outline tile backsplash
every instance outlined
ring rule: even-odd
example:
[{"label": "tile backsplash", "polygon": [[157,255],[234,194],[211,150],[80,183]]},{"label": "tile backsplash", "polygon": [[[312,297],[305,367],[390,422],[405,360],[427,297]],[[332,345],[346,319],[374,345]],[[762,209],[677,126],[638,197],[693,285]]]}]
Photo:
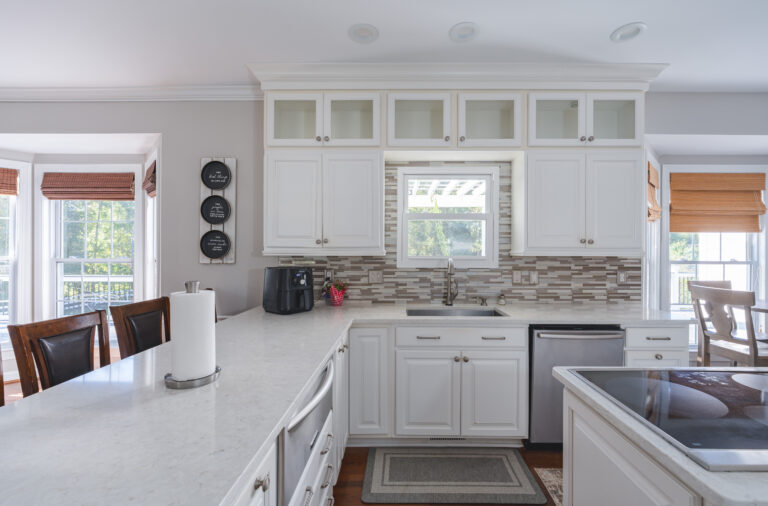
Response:
[{"label": "tile backsplash", "polygon": [[[476,303],[476,296],[487,296],[491,304],[501,292],[510,301],[591,302],[641,302],[641,259],[616,257],[509,257],[511,238],[511,168],[509,163],[493,163],[500,166],[500,194],[499,267],[494,269],[455,269],[460,291],[455,304]],[[280,265],[312,265],[317,297],[323,284],[325,270],[332,270],[335,278],[350,283],[346,299],[388,303],[430,303],[443,301],[445,269],[397,268],[397,169],[399,165],[387,165],[385,172],[385,244],[387,255],[378,257],[280,257]],[[384,280],[380,283],[369,283],[369,271],[380,271]],[[618,271],[627,272],[626,283],[617,284]],[[514,271],[520,271],[521,283],[515,283]],[[529,284],[534,271],[538,277],[537,284]],[[418,165],[440,165],[434,163]]]}]

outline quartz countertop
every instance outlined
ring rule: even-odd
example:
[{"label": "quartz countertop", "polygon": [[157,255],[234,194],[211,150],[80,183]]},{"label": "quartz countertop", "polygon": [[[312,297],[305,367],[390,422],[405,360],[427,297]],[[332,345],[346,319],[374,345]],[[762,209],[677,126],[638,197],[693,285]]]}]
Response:
[{"label": "quartz countertop", "polygon": [[[581,368],[575,367],[554,367],[553,375],[571,392],[605,419],[626,437],[695,493],[703,497],[705,504],[728,506],[748,506],[768,504],[768,472],[715,472],[706,470],[643,423],[631,415],[573,371]],[[685,368],[691,370],[696,368]]]},{"label": "quartz countertop", "polygon": [[217,382],[193,390],[168,390],[162,378],[171,368],[170,342],[0,408],[0,464],[2,485],[1,504],[215,504],[232,500],[231,494],[253,468],[296,408],[296,399],[332,353],[332,347],[351,325],[396,324],[483,325],[526,325],[530,323],[619,323],[626,326],[685,325],[687,320],[672,321],[669,313],[643,311],[639,306],[616,304],[509,304],[498,308],[508,317],[406,317],[404,305],[346,303],[342,308],[319,305],[311,312],[283,316],[264,313],[263,308],[255,308],[216,324],[217,363],[223,369]]}]

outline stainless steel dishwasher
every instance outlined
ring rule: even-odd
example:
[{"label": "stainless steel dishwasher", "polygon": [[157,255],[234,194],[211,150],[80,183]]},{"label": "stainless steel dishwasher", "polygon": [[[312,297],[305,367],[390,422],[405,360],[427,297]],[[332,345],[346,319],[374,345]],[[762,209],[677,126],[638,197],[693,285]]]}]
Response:
[{"label": "stainless steel dishwasher", "polygon": [[625,332],[617,325],[530,325],[531,351],[531,375],[529,445],[562,443],[563,429],[563,386],[552,377],[552,369],[556,366],[622,366]]}]

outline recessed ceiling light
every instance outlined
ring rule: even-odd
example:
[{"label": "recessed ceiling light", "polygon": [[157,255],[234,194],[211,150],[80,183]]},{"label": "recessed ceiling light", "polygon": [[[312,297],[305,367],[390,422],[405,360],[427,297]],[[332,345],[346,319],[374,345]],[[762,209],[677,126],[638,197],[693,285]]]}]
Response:
[{"label": "recessed ceiling light", "polygon": [[449,37],[453,42],[460,43],[464,43],[472,40],[477,36],[478,28],[477,24],[470,22],[460,22],[449,29]]},{"label": "recessed ceiling light", "polygon": [[642,22],[632,22],[619,27],[610,34],[610,40],[617,43],[624,42],[634,39],[647,29],[647,25]]},{"label": "recessed ceiling light", "polygon": [[371,24],[359,23],[351,26],[348,30],[348,36],[354,41],[363,44],[369,44],[377,40],[379,36],[379,32],[377,28]]}]

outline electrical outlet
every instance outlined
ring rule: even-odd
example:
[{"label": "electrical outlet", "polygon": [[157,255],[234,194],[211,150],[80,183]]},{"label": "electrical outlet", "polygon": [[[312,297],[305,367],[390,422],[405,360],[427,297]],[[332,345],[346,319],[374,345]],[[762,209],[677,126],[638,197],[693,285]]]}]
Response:
[{"label": "electrical outlet", "polygon": [[534,270],[529,272],[529,284],[534,285],[538,285],[539,280],[538,279],[538,272]]},{"label": "electrical outlet", "polygon": [[617,284],[626,284],[627,282],[627,271],[625,271],[621,270],[617,272]]},{"label": "electrical outlet", "polygon": [[371,284],[382,283],[383,281],[383,272],[381,271],[372,270],[368,271],[368,283]]},{"label": "electrical outlet", "polygon": [[327,279],[333,280],[334,278],[334,273],[332,269],[326,269],[324,273],[324,277]]},{"label": "electrical outlet", "polygon": [[522,282],[522,272],[518,270],[514,270],[512,274],[512,278],[513,284],[521,284]]}]

